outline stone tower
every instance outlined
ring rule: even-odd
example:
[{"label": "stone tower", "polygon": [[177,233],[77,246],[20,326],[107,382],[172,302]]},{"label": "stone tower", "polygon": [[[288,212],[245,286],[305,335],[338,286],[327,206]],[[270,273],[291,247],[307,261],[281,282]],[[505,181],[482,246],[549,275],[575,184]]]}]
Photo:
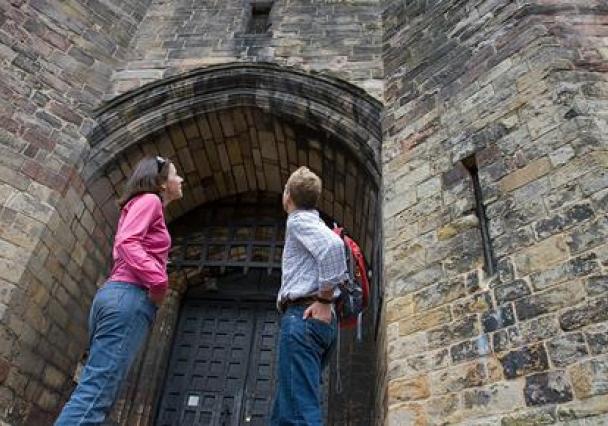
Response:
[{"label": "stone tower", "polygon": [[118,210],[114,201],[135,162],[143,156],[156,153],[170,157],[186,179],[184,199],[166,211],[175,246],[171,256],[171,292],[112,416],[117,424],[262,424],[271,396],[276,313],[267,307],[277,286],[284,220],[277,200],[288,174],[305,163],[324,179],[321,215],[344,225],[362,246],[373,273],[373,302],[367,312],[362,343],[348,330],[342,334],[339,359],[344,392],[337,393],[335,367],[326,379],[327,419],[331,425],[538,424],[600,424],[608,420],[608,225],[607,212],[608,8],[602,0],[5,0],[0,5],[0,422],[12,425],[51,425],[74,385],[75,372],[87,349],[87,317],[92,297],[107,275]]}]

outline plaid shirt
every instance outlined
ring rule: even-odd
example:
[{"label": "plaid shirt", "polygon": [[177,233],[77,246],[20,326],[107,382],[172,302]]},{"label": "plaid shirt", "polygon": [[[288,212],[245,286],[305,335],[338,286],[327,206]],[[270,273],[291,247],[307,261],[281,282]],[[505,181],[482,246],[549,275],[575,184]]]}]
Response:
[{"label": "plaid shirt", "polygon": [[347,279],[346,270],[346,261],[343,241],[329,228],[324,223],[316,210],[297,210],[289,214],[287,221],[285,242],[282,260],[282,283],[277,300],[277,305],[286,300],[292,300],[303,297],[316,296],[319,291],[334,289],[334,293],[338,292],[337,285]]}]

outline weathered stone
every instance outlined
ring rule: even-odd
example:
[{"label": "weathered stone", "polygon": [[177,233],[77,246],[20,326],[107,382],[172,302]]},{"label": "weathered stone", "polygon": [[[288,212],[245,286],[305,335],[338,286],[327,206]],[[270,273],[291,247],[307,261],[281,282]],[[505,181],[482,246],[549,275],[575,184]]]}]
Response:
[{"label": "weathered stone", "polygon": [[578,253],[587,250],[600,244],[605,241],[608,234],[608,217],[602,216],[595,221],[589,224],[579,227],[578,227],[571,232],[571,236],[568,245],[573,253]]},{"label": "weathered stone", "polygon": [[[564,405],[559,406],[557,410],[559,419],[564,422],[568,422],[580,419],[589,418],[608,413],[608,401],[604,395],[592,397],[582,400],[576,400]],[[604,420],[600,420],[599,418],[598,421],[599,425]],[[589,419],[589,423],[593,423],[593,419]]]},{"label": "weathered stone", "polygon": [[481,318],[482,327],[484,332],[488,333],[489,332],[495,331],[501,328],[507,327],[515,323],[515,317],[513,309],[511,304],[503,306],[496,310],[484,312]]},{"label": "weathered stone", "polygon": [[477,293],[467,298],[456,301],[452,306],[452,310],[455,318],[459,318],[466,315],[488,311],[492,306],[491,296],[489,292],[483,292],[481,293]]},{"label": "weathered stone", "polygon": [[446,349],[442,349],[437,351],[416,355],[409,358],[406,361],[407,366],[412,370],[419,373],[432,371],[447,367],[450,361],[449,351]]},{"label": "weathered stone", "polygon": [[560,315],[559,319],[562,329],[569,331],[594,323],[597,323],[608,320],[608,297],[602,297],[589,300],[583,304],[566,310]]},{"label": "weathered stone", "polygon": [[547,354],[543,345],[541,344],[523,347],[500,356],[499,359],[503,367],[503,372],[506,378],[510,379],[534,372],[543,371],[549,369],[549,364]]},{"label": "weathered stone", "polygon": [[443,226],[437,232],[437,237],[439,241],[447,240],[457,235],[464,230],[479,227],[479,221],[477,216],[473,215],[469,215]]},{"label": "weathered stone", "polygon": [[604,323],[605,324],[598,325],[594,327],[588,328],[585,331],[585,338],[589,346],[591,354],[595,355],[604,353],[608,352],[608,324]]},{"label": "weathered stone", "polygon": [[488,383],[488,376],[485,364],[480,361],[467,364],[463,364],[444,370],[435,372],[430,375],[431,388],[433,395],[438,395],[460,391],[464,389],[483,385]]},{"label": "weathered stone", "polygon": [[442,424],[447,422],[460,410],[460,399],[458,394],[450,394],[427,400],[425,407],[428,416],[429,424]]},{"label": "weathered stone", "polygon": [[579,364],[576,364],[569,369],[569,375],[571,379],[576,397],[582,399],[597,395],[603,395],[608,394],[608,357],[604,354],[603,356],[585,361]]},{"label": "weathered stone", "polygon": [[451,343],[469,338],[479,334],[479,323],[475,315],[472,315],[453,322],[447,325],[435,328],[427,332],[429,348],[437,348],[449,345]]},{"label": "weathered stone", "polygon": [[494,293],[497,301],[497,303],[501,304],[521,298],[530,294],[531,292],[526,281],[520,279],[504,284],[497,285],[494,289]]},{"label": "weathered stone", "polygon": [[399,379],[388,382],[388,392],[389,404],[401,402],[417,400],[427,398],[430,394],[429,383],[426,376],[420,376],[414,379]]},{"label": "weathered stone", "polygon": [[399,322],[399,333],[403,336],[422,330],[427,330],[442,324],[449,323],[452,319],[449,307],[443,307],[435,310],[424,312],[422,314],[410,317]]},{"label": "weathered stone", "polygon": [[414,295],[415,311],[418,312],[430,309],[442,305],[465,295],[464,283],[460,282],[444,282],[429,287]]},{"label": "weathered stone", "polygon": [[486,335],[480,335],[478,338],[460,343],[455,345],[450,348],[450,353],[453,363],[456,363],[464,361],[471,360],[482,357],[489,354],[491,351],[488,336]]},{"label": "weathered stone", "polygon": [[514,410],[524,405],[523,384],[521,380],[503,382],[470,390],[463,391],[463,403],[464,409],[471,413],[482,413],[486,415]]},{"label": "weathered stone", "polygon": [[532,425],[536,426],[554,424],[558,419],[555,407],[541,407],[543,408],[529,409],[512,415],[506,416],[501,419],[501,426],[528,426]]},{"label": "weathered stone", "polygon": [[527,406],[533,406],[554,403],[560,403],[569,401],[573,399],[572,388],[563,371],[551,371],[553,372],[540,373],[526,377],[525,396]]},{"label": "weathered stone", "polygon": [[500,181],[500,188],[502,192],[509,192],[543,176],[551,169],[551,163],[547,158],[543,158],[527,165],[527,166],[508,175]]},{"label": "weathered stone", "polygon": [[423,408],[420,404],[415,404],[404,403],[391,406],[390,405],[387,416],[387,426],[422,426],[427,424],[426,419],[426,415]]},{"label": "weathered stone", "polygon": [[571,306],[581,301],[584,297],[584,290],[581,281],[574,281],[553,287],[541,293],[537,293],[515,301],[515,308],[518,320],[526,320],[567,306]]},{"label": "weathered stone", "polygon": [[590,297],[602,296],[608,293],[608,276],[594,276],[588,278],[587,283],[587,292]]},{"label": "weathered stone", "polygon": [[542,290],[549,287],[571,279],[581,277],[595,273],[599,271],[599,265],[597,260],[597,256],[593,253],[589,253],[570,260],[557,266],[538,273],[532,274],[530,280],[536,290]]},{"label": "weathered stone", "polygon": [[588,354],[587,348],[585,343],[585,339],[582,333],[572,333],[559,336],[547,342],[547,349],[552,363],[557,367],[565,367],[579,360]]},{"label": "weathered stone", "polygon": [[517,253],[514,257],[515,267],[519,274],[524,275],[541,270],[550,265],[566,258],[568,254],[568,249],[564,236],[558,235],[544,240],[536,244]]},{"label": "weathered stone", "polygon": [[387,321],[392,322],[396,321],[404,317],[412,315],[414,311],[413,299],[411,295],[403,297],[397,298],[392,300],[387,303]]}]

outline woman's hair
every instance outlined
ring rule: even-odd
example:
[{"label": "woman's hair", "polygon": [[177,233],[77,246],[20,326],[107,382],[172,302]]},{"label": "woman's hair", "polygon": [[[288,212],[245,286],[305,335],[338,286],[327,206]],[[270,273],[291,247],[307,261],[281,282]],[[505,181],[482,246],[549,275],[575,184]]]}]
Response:
[{"label": "woman's hair", "polygon": [[137,195],[144,193],[151,193],[160,194],[162,190],[161,185],[167,182],[171,161],[165,158],[158,156],[146,157],[139,161],[125,185],[122,197],[119,198],[118,203],[121,209],[131,199]]},{"label": "woman's hair", "polygon": [[302,209],[312,209],[316,208],[319,199],[321,195],[322,187],[322,183],[320,178],[306,167],[302,166],[292,173],[286,184],[286,189],[296,207]]}]

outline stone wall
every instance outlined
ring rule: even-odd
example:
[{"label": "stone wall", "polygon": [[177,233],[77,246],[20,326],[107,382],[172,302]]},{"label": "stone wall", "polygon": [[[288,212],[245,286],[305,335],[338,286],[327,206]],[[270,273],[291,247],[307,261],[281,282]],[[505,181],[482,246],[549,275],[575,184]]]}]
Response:
[{"label": "stone wall", "polygon": [[84,195],[84,185],[77,175],[88,149],[85,136],[94,125],[89,113],[109,89],[112,72],[125,57],[129,43],[149,4],[148,0],[109,1],[79,1],[13,0],[0,3],[0,346],[0,419],[15,424],[48,424],[70,384],[75,365],[86,344],[86,321],[89,305],[101,267],[89,259],[85,261],[85,253],[93,254],[107,239],[96,225],[103,221],[92,199]]},{"label": "stone wall", "polygon": [[[608,254],[606,209],[608,152],[606,131],[607,95],[606,7],[600,1],[485,1],[386,1],[384,13],[385,116],[383,153],[386,308],[384,319],[386,334],[385,394],[378,397],[378,406],[387,408],[386,425],[466,423],[470,424],[547,424],[595,416],[608,417],[606,374],[608,368],[606,274]],[[471,174],[471,162],[476,163],[495,264],[495,274],[484,266],[484,254]]]},{"label": "stone wall", "polygon": [[[256,62],[269,61],[326,74],[335,74],[381,95],[380,24],[377,1],[348,3],[277,1],[271,14],[273,33],[252,36],[245,33],[249,7],[248,2],[171,2],[98,0],[53,2],[48,0],[13,0],[0,4],[0,142],[0,352],[0,420],[15,424],[49,424],[71,389],[74,369],[86,346],[86,322],[89,305],[97,285],[106,275],[114,223],[107,213],[108,199],[100,201],[105,189],[102,183],[92,184],[83,175],[91,151],[87,138],[98,123],[95,116],[102,102],[138,85],[217,62],[204,58],[221,57],[220,62]],[[159,42],[167,55],[156,56],[155,42]],[[332,16],[331,22],[308,18],[312,10],[315,17]],[[206,52],[201,50],[209,40],[219,41]],[[299,59],[290,63],[287,57],[301,50]],[[234,26],[224,24],[234,18]]]},{"label": "stone wall", "polygon": [[238,61],[247,62],[270,62],[284,66],[336,76],[359,86],[379,98],[382,96],[381,19],[378,0],[360,1],[304,0],[276,0],[270,10],[268,32],[261,34],[252,34],[248,29],[251,16],[251,5],[268,2],[249,0],[175,0],[153,2],[132,44],[133,53],[125,67],[118,69],[114,76],[113,96],[152,81],[209,65]]}]

